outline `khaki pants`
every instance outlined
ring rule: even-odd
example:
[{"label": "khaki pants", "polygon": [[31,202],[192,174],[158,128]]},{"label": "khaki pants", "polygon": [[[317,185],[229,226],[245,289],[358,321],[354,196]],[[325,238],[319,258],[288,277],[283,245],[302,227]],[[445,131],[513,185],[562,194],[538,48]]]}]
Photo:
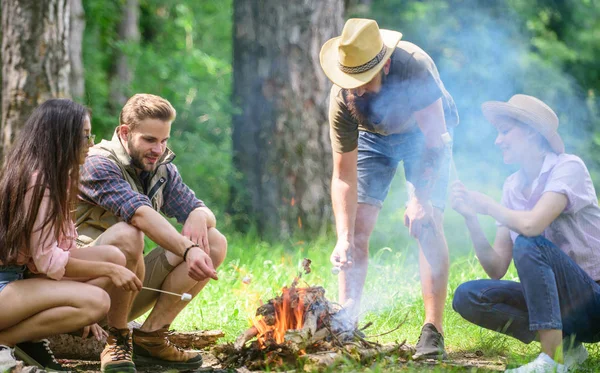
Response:
[{"label": "khaki pants", "polygon": [[[145,276],[143,280],[143,286],[160,290],[165,279],[174,268],[168,261],[166,257],[166,251],[161,247],[157,247],[144,256],[145,270]],[[153,291],[143,289],[135,298],[130,312],[128,316],[128,321],[134,320],[143,315],[154,306],[160,293]],[[78,240],[78,247],[84,247],[95,246],[101,244],[101,240],[102,234],[97,239],[87,244]],[[106,319],[99,325],[106,326]]]}]

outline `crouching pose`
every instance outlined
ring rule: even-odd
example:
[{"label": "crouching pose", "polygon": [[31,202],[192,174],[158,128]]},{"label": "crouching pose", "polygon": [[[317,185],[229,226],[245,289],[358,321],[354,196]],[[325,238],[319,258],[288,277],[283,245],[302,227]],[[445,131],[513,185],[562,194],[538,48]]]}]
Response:
[{"label": "crouching pose", "polygon": [[[527,344],[538,337],[543,351],[533,362],[509,371],[516,372],[565,372],[587,359],[587,352],[580,342],[596,342],[600,340],[600,268],[600,210],[590,175],[583,161],[575,155],[565,154],[562,140],[557,132],[558,118],[551,108],[536,98],[520,94],[514,96],[507,102],[485,102],[482,107],[484,115],[499,130],[495,143],[502,151],[505,163],[518,164],[521,168],[505,180],[501,204],[481,193],[468,190],[458,181],[452,187],[452,206],[465,218],[479,261],[491,279],[470,281],[459,286],[454,295],[453,308],[470,322],[514,337]],[[477,219],[478,214],[489,215],[497,221],[498,227],[493,245],[489,244]],[[513,259],[520,282],[501,280]]]},{"label": "crouching pose", "polygon": [[70,215],[77,196],[79,168],[88,152],[91,135],[90,117],[84,107],[69,100],[53,99],[45,102],[34,111],[20,132],[7,156],[0,174],[0,371],[5,371],[16,365],[15,348],[26,362],[54,370],[62,370],[47,347],[47,340],[41,339],[52,335],[75,331],[85,327],[100,338],[102,331],[95,323],[106,315],[111,305],[109,295],[104,289],[110,290],[113,286],[129,292],[141,290],[141,281],[129,270],[125,268],[125,256],[115,246],[103,246],[102,250],[75,249],[76,230]]},{"label": "crouching pose", "polygon": [[[217,280],[216,268],[224,261],[227,245],[226,239],[216,228],[215,216],[184,182],[172,161],[176,157],[166,146],[176,114],[175,110],[167,100],[151,94],[137,94],[130,98],[123,108],[120,117],[120,123],[110,141],[105,140],[93,147],[82,169],[80,195],[77,213],[78,244],[102,251],[104,245],[115,245],[125,254],[127,267],[136,273],[147,287],[179,293],[189,293],[195,297],[211,279]],[[143,290],[138,296],[124,291],[114,299],[115,307],[108,315],[109,336],[101,360],[102,372],[135,372],[135,365],[156,364],[173,369],[196,369],[202,365],[202,358],[199,352],[182,350],[171,344],[168,338],[169,325],[188,303],[170,295]],[[140,329],[135,329],[131,335],[126,322],[142,315],[152,309]],[[144,257],[144,235],[159,245]],[[180,234],[161,213],[176,219],[184,225]]]}]

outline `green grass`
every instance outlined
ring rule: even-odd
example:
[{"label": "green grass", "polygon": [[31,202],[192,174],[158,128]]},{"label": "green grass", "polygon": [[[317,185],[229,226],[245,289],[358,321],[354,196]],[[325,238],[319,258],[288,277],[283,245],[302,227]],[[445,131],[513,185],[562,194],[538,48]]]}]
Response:
[{"label": "green grass", "polygon": [[[180,315],[172,326],[178,330],[221,329],[226,333],[223,341],[232,341],[243,331],[249,327],[249,320],[260,303],[277,295],[283,286],[289,285],[299,270],[299,265],[304,257],[311,258],[313,272],[302,277],[308,284],[325,286],[328,299],[337,300],[337,278],[330,273],[329,255],[335,239],[319,239],[313,242],[285,242],[274,245],[241,236],[229,237],[230,244],[228,258],[219,270],[219,281],[213,281],[205,289]],[[365,331],[368,336],[378,334],[394,329],[407,314],[407,322],[398,330],[379,338],[380,342],[406,341],[413,346],[416,342],[423,319],[423,303],[420,292],[417,261],[417,245],[400,230],[399,237],[389,242],[387,247],[372,247],[361,325],[369,321],[374,324]],[[533,359],[539,352],[539,343],[524,345],[514,339],[478,327],[464,320],[451,309],[453,290],[461,283],[468,280],[486,277],[474,256],[473,251],[452,253],[448,294],[444,319],[446,344],[449,352],[470,352],[481,351],[488,360],[496,360],[501,356],[516,364]],[[588,345],[591,356],[587,366],[591,369],[600,362],[600,352],[596,345]],[[381,362],[381,366],[363,367],[363,372],[395,371],[389,362]],[[517,279],[516,272],[512,266],[505,279]],[[439,366],[430,369],[445,371],[454,371],[458,368]],[[409,370],[423,370],[423,367],[407,366]],[[245,276],[252,278],[248,285],[243,282]],[[447,221],[447,227],[451,227],[457,222]],[[451,250],[453,246],[452,239],[449,238]],[[354,367],[347,371],[354,371],[358,367]]]},{"label": "green grass", "polygon": [[[312,273],[302,277],[308,284],[324,286],[328,300],[337,300],[337,277],[330,273],[329,256],[335,241],[334,237],[319,238],[311,242],[289,241],[270,244],[249,236],[226,232],[229,242],[228,258],[219,269],[219,280],[211,282],[204,290],[177,318],[172,327],[178,330],[219,329],[226,333],[221,342],[232,341],[250,325],[249,320],[262,300],[266,301],[279,293],[282,287],[290,284],[299,271],[302,259],[306,257],[312,260]],[[416,242],[410,238],[402,223],[403,210],[398,204],[386,203],[371,241],[370,262],[360,326],[370,321],[374,324],[365,331],[368,336],[393,330],[408,314],[407,322],[398,330],[378,339],[381,343],[406,340],[411,346],[416,343],[424,315],[417,264],[418,250]],[[447,211],[444,225],[450,251],[451,265],[444,323],[446,348],[451,353],[474,353],[479,350],[485,360],[507,362],[512,366],[532,360],[541,350],[538,342],[525,345],[514,339],[476,326],[462,319],[451,307],[453,291],[460,284],[469,280],[487,277],[476,259],[462,219],[455,212]],[[342,369],[336,368],[330,371],[392,372],[399,371],[466,371],[443,363],[432,367],[409,364],[401,365],[385,359],[369,367],[346,366]],[[581,371],[600,371],[600,348],[594,344],[586,345],[591,356]],[[481,222],[491,241],[495,228],[495,222],[484,218]],[[517,280],[516,271],[512,265],[504,279]],[[242,281],[246,276],[252,280],[248,285]]]}]

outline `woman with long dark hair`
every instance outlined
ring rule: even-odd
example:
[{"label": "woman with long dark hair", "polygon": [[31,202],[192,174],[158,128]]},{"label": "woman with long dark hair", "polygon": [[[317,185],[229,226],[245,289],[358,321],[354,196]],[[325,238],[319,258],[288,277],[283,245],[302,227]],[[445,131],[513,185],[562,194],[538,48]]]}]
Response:
[{"label": "woman with long dark hair", "polygon": [[[106,315],[110,307],[110,297],[104,289],[114,286],[133,291],[141,290],[141,282],[133,273],[124,267],[125,259],[120,250],[111,246],[77,249],[75,244],[76,232],[72,219],[73,206],[77,198],[79,167],[83,162],[93,141],[89,114],[85,107],[67,99],[50,99],[36,108],[16,138],[0,172],[0,370],[7,369],[1,365],[14,359],[14,348],[25,342],[30,347],[41,339],[52,335],[74,331],[94,324]],[[96,325],[93,329],[98,338],[99,329]]]}]

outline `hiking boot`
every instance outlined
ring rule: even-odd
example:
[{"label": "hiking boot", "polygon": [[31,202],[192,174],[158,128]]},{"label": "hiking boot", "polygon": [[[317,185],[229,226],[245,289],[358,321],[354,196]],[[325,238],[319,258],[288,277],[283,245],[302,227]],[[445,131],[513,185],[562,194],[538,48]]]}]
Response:
[{"label": "hiking boot", "polygon": [[36,366],[45,370],[50,371],[66,372],[71,370],[58,363],[49,345],[49,339],[42,339],[36,342],[30,341],[17,344],[15,348],[15,355],[26,364],[32,366]]},{"label": "hiking boot", "polygon": [[105,347],[100,356],[101,364],[101,371],[105,373],[136,373],[135,365],[132,360],[132,353],[131,334],[128,328],[118,329],[111,326],[108,330],[107,342]]},{"label": "hiking boot", "polygon": [[0,372],[5,372],[10,371],[19,364],[14,355],[14,349],[10,347],[4,345],[0,345]]},{"label": "hiking boot", "polygon": [[515,369],[509,369],[504,372],[508,373],[567,373],[568,369],[563,364],[559,364],[546,354],[541,352],[540,355],[533,361],[529,363]]},{"label": "hiking boot", "polygon": [[423,326],[416,347],[416,351],[413,357],[414,360],[433,359],[446,359],[447,357],[444,347],[444,337],[436,328],[433,324],[428,323]]},{"label": "hiking boot", "polygon": [[169,330],[168,332],[169,324],[162,328],[152,332],[144,332],[138,329],[133,329],[133,358],[136,364],[141,365],[159,365],[170,368],[190,370],[200,368],[203,362],[200,352],[186,351],[171,343],[168,338]]}]

